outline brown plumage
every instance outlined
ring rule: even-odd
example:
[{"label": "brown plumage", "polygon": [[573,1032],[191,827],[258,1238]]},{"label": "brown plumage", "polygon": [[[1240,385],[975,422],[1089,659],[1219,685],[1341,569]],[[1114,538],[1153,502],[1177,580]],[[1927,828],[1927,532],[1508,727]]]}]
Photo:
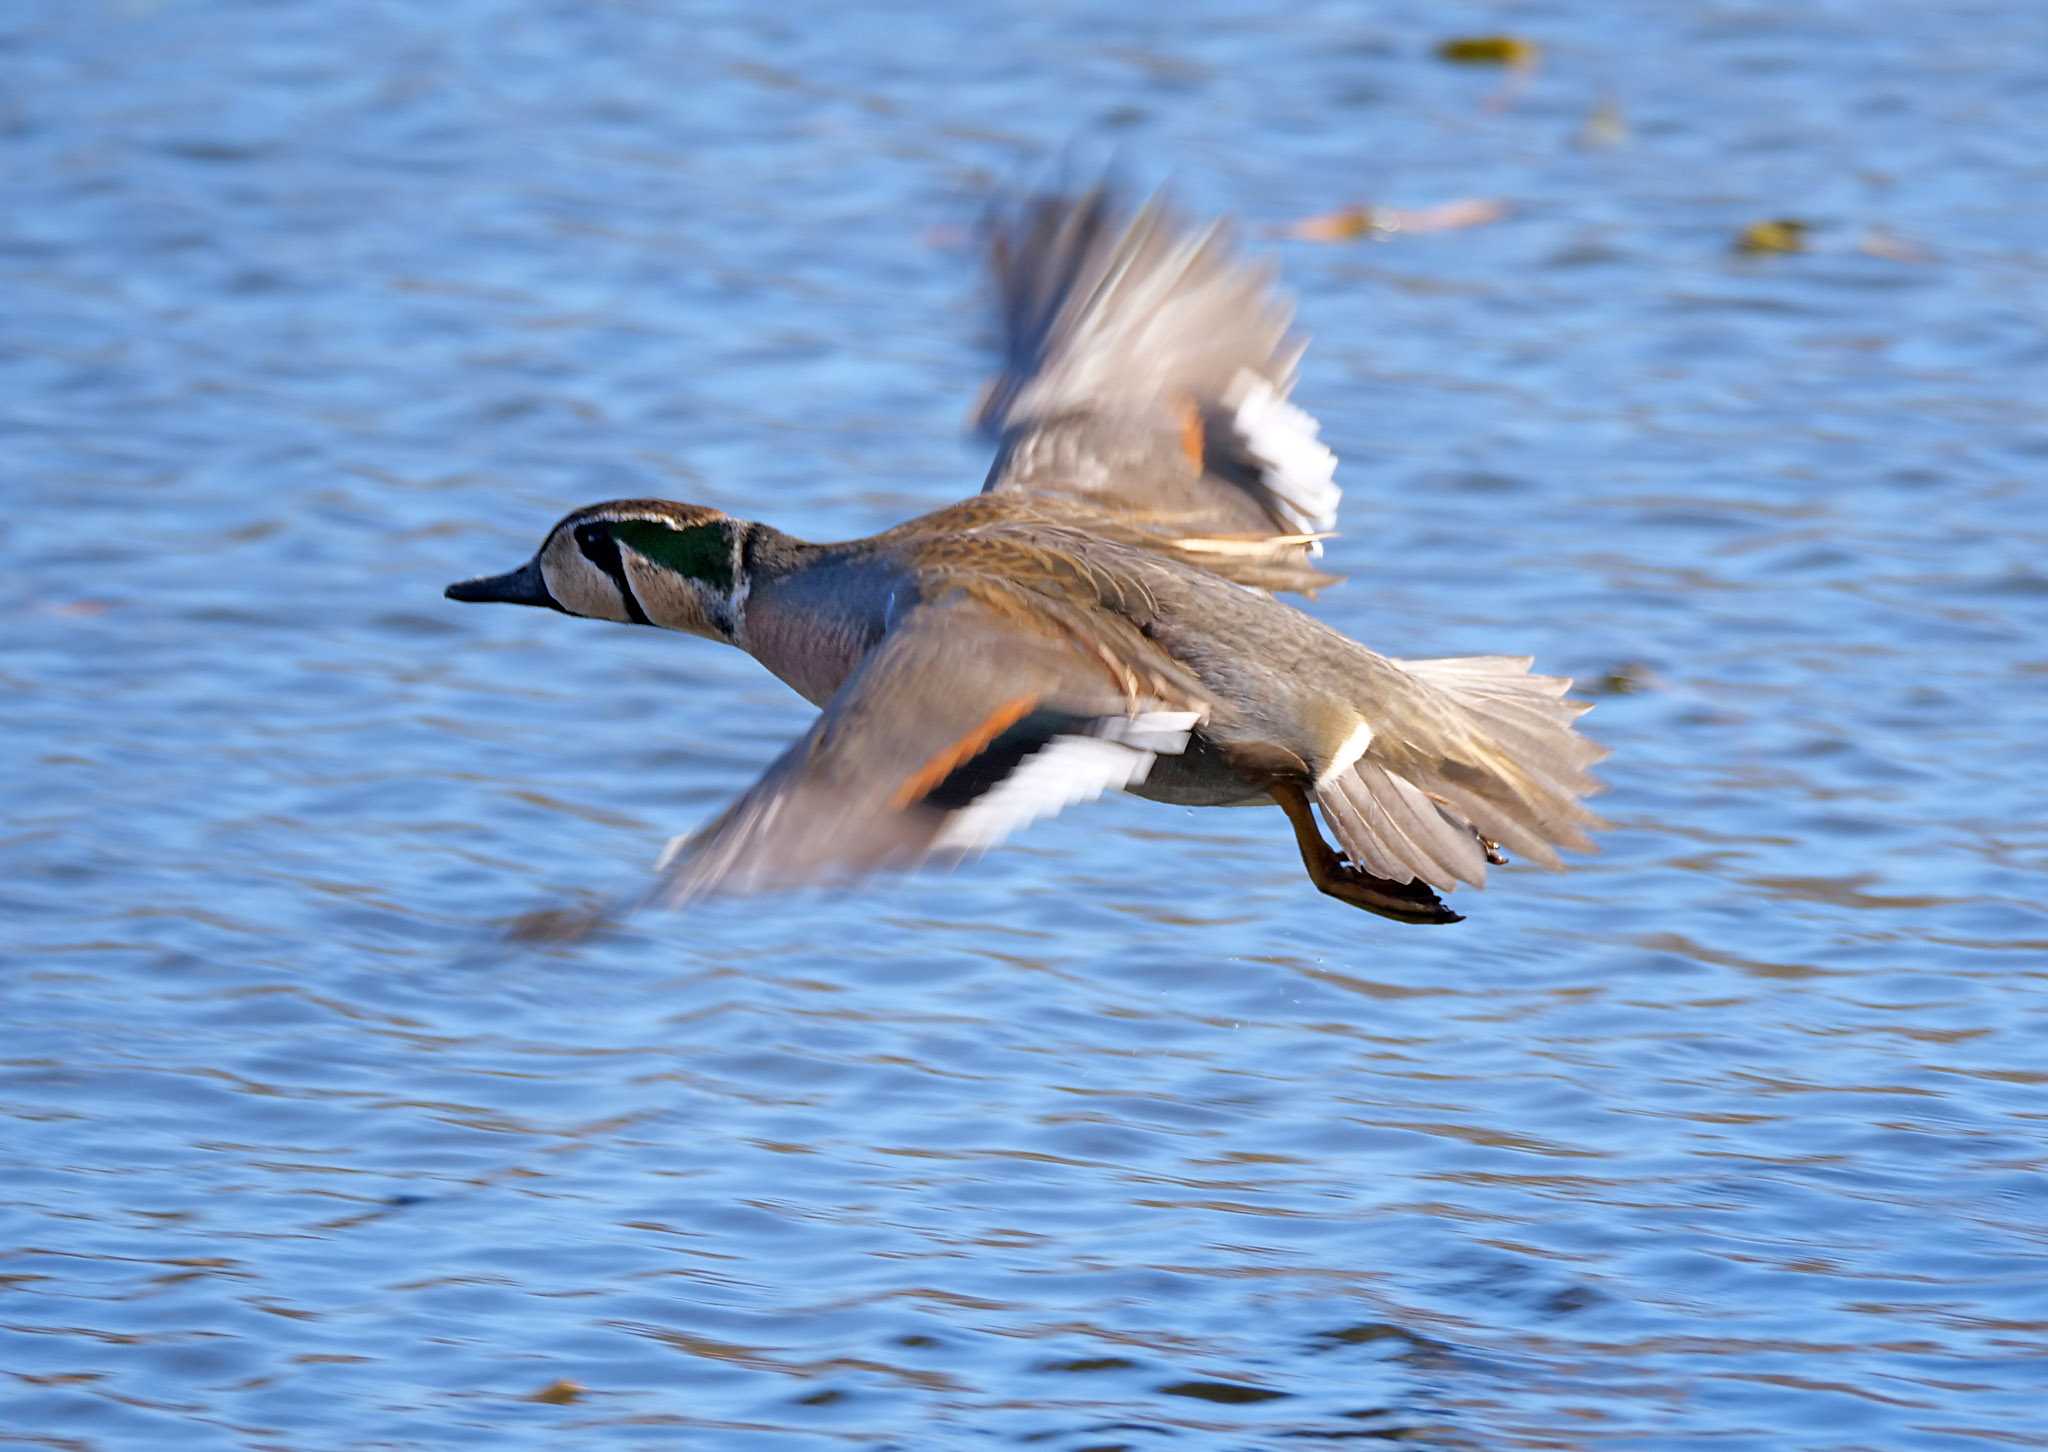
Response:
[{"label": "brown plumage", "polygon": [[979,851],[1031,820],[1112,788],[1188,805],[1277,804],[1288,817],[1310,879],[1326,893],[1397,921],[1455,922],[1436,894],[1482,881],[1503,846],[1552,867],[1560,848],[1586,850],[1594,746],[1576,734],[1565,680],[1527,674],[1528,660],[1495,656],[1400,663],[1366,649],[1267,592],[1313,590],[1331,579],[1309,564],[1335,519],[1334,463],[1309,418],[1285,401],[1301,350],[1263,272],[1239,262],[1219,229],[1191,233],[1155,203],[1129,219],[1100,191],[1075,200],[1037,199],[995,225],[992,252],[1006,331],[1005,365],[981,411],[999,451],[983,493],[863,540],[819,546],[697,506],[638,500],[586,507],[557,524],[531,563],[508,575],[449,587],[452,598],[549,605],[573,614],[664,626],[740,645],[823,710],[815,725],[730,807],[664,857],[661,895],[671,900],[789,885]]}]

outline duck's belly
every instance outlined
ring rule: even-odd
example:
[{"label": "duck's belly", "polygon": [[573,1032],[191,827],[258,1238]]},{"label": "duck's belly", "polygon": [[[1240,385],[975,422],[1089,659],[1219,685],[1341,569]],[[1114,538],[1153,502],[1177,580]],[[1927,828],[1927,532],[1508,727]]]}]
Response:
[{"label": "duck's belly", "polygon": [[1263,788],[1247,781],[1200,735],[1191,738],[1187,750],[1178,755],[1162,755],[1155,758],[1145,781],[1127,788],[1132,794],[1163,803],[1185,806],[1247,806],[1270,804],[1272,799]]}]

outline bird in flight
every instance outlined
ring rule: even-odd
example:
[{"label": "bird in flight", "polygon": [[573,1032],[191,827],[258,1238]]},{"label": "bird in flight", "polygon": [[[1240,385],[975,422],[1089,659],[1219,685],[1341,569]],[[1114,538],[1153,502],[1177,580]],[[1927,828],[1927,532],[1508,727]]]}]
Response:
[{"label": "bird in flight", "polygon": [[1027,199],[992,218],[988,243],[1005,351],[978,415],[998,452],[980,493],[864,539],[818,544],[700,505],[645,499],[593,503],[567,514],[517,570],[449,585],[448,599],[548,607],[569,615],[670,629],[738,646],[822,710],[815,723],[720,815],[670,845],[659,866],[658,900],[789,887],[981,852],[1030,822],[1114,789],[1181,806],[1277,806],[1287,817],[1310,882],[1328,896],[1398,922],[1458,922],[1439,894],[1482,883],[1507,850],[1556,868],[1559,849],[1589,850],[1591,767],[1604,753],[1573,728],[1585,705],[1519,655],[1403,660],[1380,655],[1275,597],[1332,583],[1315,564],[1337,518],[1336,460],[1290,395],[1303,345],[1266,270],[1241,258],[1224,226],[1190,228],[1159,200],[1135,209],[1101,189]]}]

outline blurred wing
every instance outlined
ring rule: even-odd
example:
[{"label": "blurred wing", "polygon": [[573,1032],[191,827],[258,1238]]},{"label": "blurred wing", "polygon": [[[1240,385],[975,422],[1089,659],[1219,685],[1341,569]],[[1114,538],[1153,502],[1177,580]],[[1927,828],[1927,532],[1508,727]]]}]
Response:
[{"label": "blurred wing", "polygon": [[713,893],[755,891],[832,879],[938,858],[953,860],[984,850],[1033,820],[1143,780],[1157,754],[1179,754],[1204,711],[1196,702],[1132,698],[1105,665],[1058,637],[1036,635],[1010,617],[961,596],[915,608],[875,649],[829,702],[818,720],[746,793],[703,829],[670,845],[654,897],[671,904]]},{"label": "blurred wing", "polygon": [[1113,514],[1160,535],[1221,555],[1265,554],[1295,560],[1321,551],[1317,536],[1334,529],[1339,499],[1334,455],[1319,442],[1317,422],[1287,401],[1303,345],[1290,333],[1291,307],[1272,291],[1267,270],[1243,262],[1220,226],[1191,231],[1155,200],[1129,218],[1105,189],[1081,196],[1037,198],[993,225],[989,251],[1005,338],[1005,367],[989,389],[978,421],[1000,444],[984,492],[1013,491]]}]

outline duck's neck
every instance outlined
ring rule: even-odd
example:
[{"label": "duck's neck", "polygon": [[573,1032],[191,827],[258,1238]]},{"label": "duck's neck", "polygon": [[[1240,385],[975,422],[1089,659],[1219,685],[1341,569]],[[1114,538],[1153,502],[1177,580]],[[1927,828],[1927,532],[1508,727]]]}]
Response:
[{"label": "duck's neck", "polygon": [[744,557],[747,570],[737,643],[806,699],[823,706],[888,626],[893,599],[907,605],[908,576],[863,544],[820,545],[803,542],[765,525],[755,524],[748,536]]}]

